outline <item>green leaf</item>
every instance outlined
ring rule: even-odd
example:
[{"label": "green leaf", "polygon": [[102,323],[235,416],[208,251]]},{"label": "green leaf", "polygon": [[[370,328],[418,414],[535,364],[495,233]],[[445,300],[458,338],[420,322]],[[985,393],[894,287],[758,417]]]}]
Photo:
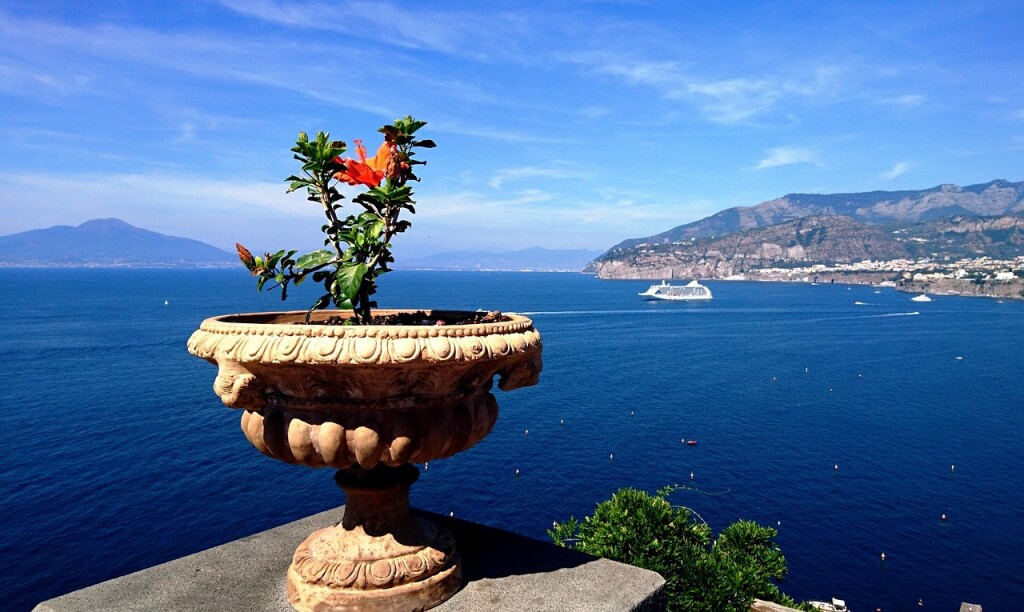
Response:
[{"label": "green leaf", "polygon": [[358,296],[359,290],[367,270],[367,266],[364,262],[357,264],[347,264],[343,266],[338,270],[336,278],[336,283],[341,293],[351,300]]},{"label": "green leaf", "polygon": [[324,249],[308,253],[298,258],[296,262],[296,266],[303,269],[311,269],[331,262],[336,255],[330,251]]}]

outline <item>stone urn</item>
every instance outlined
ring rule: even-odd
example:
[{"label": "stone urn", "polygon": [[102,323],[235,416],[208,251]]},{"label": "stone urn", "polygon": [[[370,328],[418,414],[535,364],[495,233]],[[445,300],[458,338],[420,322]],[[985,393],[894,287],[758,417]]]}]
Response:
[{"label": "stone urn", "polygon": [[[298,546],[287,574],[287,596],[298,610],[422,610],[439,604],[460,589],[462,568],[455,540],[445,527],[411,515],[408,502],[409,487],[420,475],[414,464],[451,456],[476,444],[491,431],[499,411],[491,389],[496,374],[500,390],[536,385],[541,368],[541,337],[527,317],[508,314],[505,321],[479,324],[358,326],[316,324],[339,311],[317,311],[308,325],[305,311],[227,315],[206,319],[188,341],[189,352],[219,366],[213,389],[226,406],[243,410],[240,425],[246,437],[260,452],[284,462],[337,469],[335,480],[346,492],[346,507],[340,524],[315,532]],[[439,319],[452,321],[467,313],[427,311]],[[398,311],[374,311],[381,316]]]}]

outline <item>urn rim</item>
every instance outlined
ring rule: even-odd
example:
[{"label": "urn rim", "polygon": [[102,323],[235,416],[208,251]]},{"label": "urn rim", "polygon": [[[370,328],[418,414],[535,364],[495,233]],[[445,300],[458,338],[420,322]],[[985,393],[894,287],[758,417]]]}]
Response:
[{"label": "urn rim", "polygon": [[[435,325],[327,325],[321,323],[305,324],[306,311],[268,311],[261,312],[226,314],[209,317],[202,322],[199,329],[208,333],[225,334],[354,338],[372,337],[386,339],[404,338],[463,337],[475,337],[523,332],[533,328],[533,321],[522,314],[502,313],[509,320],[497,322]],[[375,309],[373,314],[384,315],[404,313],[423,312],[429,316],[437,315],[453,317],[474,314],[480,311],[441,309]],[[351,312],[334,310],[322,310],[312,313],[311,318],[315,321],[335,316],[350,317]]]}]

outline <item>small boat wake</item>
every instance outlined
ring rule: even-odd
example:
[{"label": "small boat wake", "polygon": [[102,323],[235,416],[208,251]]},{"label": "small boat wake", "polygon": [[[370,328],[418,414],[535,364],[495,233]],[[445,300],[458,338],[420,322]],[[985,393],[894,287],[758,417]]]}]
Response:
[{"label": "small boat wake", "polygon": [[864,319],[883,318],[911,316],[916,316],[920,315],[920,311],[912,311],[910,312],[902,312],[878,314],[828,317],[823,317],[804,320],[801,322],[808,323],[842,320]]}]

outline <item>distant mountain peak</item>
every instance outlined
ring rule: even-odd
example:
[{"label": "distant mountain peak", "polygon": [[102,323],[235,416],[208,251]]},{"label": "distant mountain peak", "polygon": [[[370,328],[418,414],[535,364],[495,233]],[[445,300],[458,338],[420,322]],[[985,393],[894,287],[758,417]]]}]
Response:
[{"label": "distant mountain peak", "polygon": [[237,261],[232,254],[197,240],[166,235],[134,226],[117,218],[91,219],[77,226],[59,225],[0,237],[0,264],[30,266],[74,266],[107,267],[115,266],[202,267],[233,265]]},{"label": "distant mountain peak", "polygon": [[101,229],[141,229],[117,218],[99,218],[86,221],[75,227],[84,230]]}]

